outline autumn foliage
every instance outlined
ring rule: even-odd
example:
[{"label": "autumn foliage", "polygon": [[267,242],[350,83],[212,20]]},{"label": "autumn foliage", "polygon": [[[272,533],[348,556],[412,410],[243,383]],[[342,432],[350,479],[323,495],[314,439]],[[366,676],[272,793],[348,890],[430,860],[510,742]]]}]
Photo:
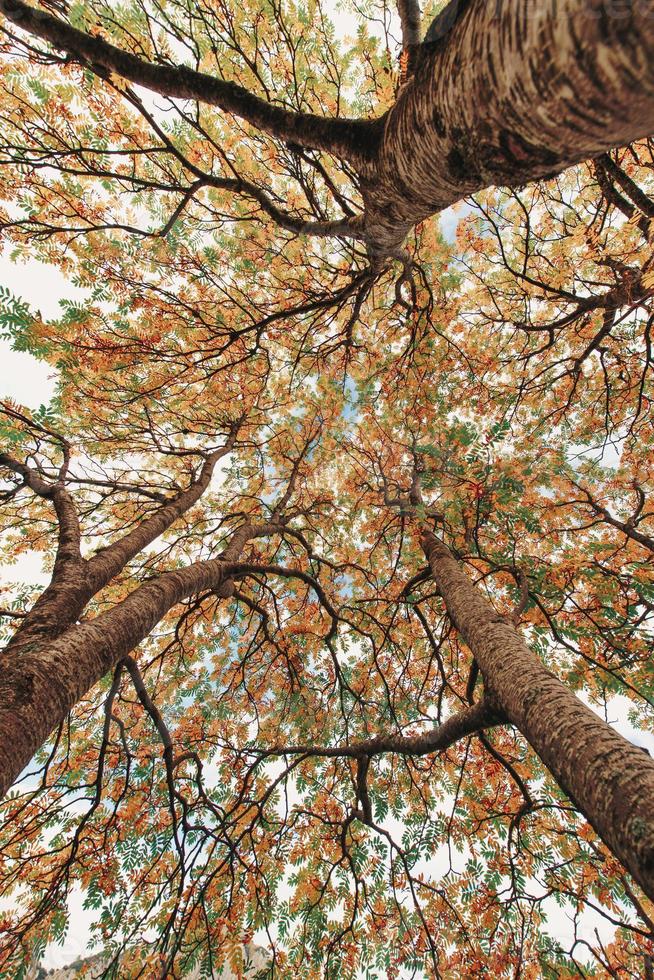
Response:
[{"label": "autumn foliage", "polygon": [[[11,257],[52,263],[85,299],[62,301],[59,319],[40,316],[37,296],[0,290],[1,335],[57,371],[57,396],[39,411],[5,400],[0,418],[1,522],[5,562],[36,552],[52,583],[11,580],[2,589],[1,763],[27,766],[4,800],[0,836],[0,977],[16,978],[70,930],[68,897],[78,888],[95,916],[94,940],[111,955],[108,977],[171,977],[243,967],[243,945],[253,940],[269,949],[273,977],[642,977],[654,957],[653,828],[641,815],[643,851],[630,867],[591,805],[594,787],[572,786],[518,722],[460,618],[436,561],[456,563],[491,609],[489,624],[527,646],[566,696],[573,694],[627,737],[600,760],[607,779],[647,776],[654,690],[651,662],[654,609],[653,329],[654,144],[646,137],[541,181],[480,191],[445,220],[419,220],[400,249],[381,253],[351,232],[367,201],[355,166],[342,155],[282,138],[199,99],[163,97],[22,32],[8,20],[0,37],[0,228]],[[325,4],[133,2],[117,9],[95,0],[69,5],[52,1],[41,8],[156,65],[184,60],[294,112],[362,119],[392,107],[400,91],[400,35],[384,4],[354,5],[341,39]],[[569,769],[600,765],[577,735],[551,749]],[[534,712],[545,717],[552,708],[535,687]],[[617,817],[639,843],[636,817]],[[564,730],[567,701],[549,725]],[[40,717],[44,737],[29,742]],[[447,548],[430,556],[431,538]]]}]

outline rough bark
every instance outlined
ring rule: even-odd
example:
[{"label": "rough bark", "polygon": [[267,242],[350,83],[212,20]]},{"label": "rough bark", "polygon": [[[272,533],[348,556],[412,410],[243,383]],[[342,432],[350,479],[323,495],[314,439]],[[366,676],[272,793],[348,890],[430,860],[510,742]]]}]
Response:
[{"label": "rough bark", "polygon": [[365,188],[367,233],[377,246],[389,250],[397,247],[412,226],[464,196],[490,185],[516,186],[554,173],[654,131],[654,4],[648,0],[617,5],[606,0],[469,0],[454,0],[459,13],[449,31],[432,45],[425,45],[425,54],[387,117],[373,177]]},{"label": "rough bark", "polygon": [[[436,19],[412,62],[412,74],[391,110],[374,120],[335,119],[284,110],[232,83],[180,66],[151,64],[20,0],[0,0],[0,10],[10,21],[101,73],[110,72],[171,98],[199,100],[239,116],[270,135],[303,147],[324,150],[349,160],[359,172],[366,213],[335,224],[334,233],[365,239],[372,254],[393,255],[413,226],[469,194],[494,184],[516,186],[547,176],[654,131],[654,0],[453,0]],[[415,4],[402,0],[408,37],[415,37]]]},{"label": "rough bark", "polygon": [[654,760],[645,752],[625,739],[582,703],[541,661],[529,648],[515,627],[509,624],[477,590],[444,544],[428,531],[423,533],[421,540],[434,580],[442,595],[450,618],[472,651],[483,677],[486,695],[501,713],[521,732],[561,786],[608,847],[622,862],[650,898],[654,900]]},{"label": "rough bark", "polygon": [[233,583],[229,577],[233,562],[239,557],[247,541],[279,531],[282,526],[274,523],[245,524],[235,532],[220,558],[195,563],[183,569],[165,572],[138,587],[120,603],[89,621],[72,626],[52,641],[33,640],[31,644],[23,644],[19,651],[10,646],[0,653],[0,797],[5,793],[35,753],[78,701],[112,668],[146,638],[172,607],[191,595],[210,590],[223,599],[233,594]]}]

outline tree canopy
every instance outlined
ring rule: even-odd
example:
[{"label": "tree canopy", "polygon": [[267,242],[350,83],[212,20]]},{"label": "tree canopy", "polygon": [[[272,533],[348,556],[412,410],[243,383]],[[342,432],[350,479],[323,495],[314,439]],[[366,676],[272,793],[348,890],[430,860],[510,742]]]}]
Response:
[{"label": "tree canopy", "polygon": [[[147,0],[126,3],[0,0],[0,230],[12,257],[54,264],[85,300],[63,299],[60,318],[43,318],[34,295],[0,291],[1,335],[57,370],[57,397],[36,411],[7,399],[0,413],[0,518],[6,564],[26,553],[40,554],[49,584],[20,581],[3,586],[0,691],[0,909],[0,977],[16,978],[71,929],[69,895],[81,887],[110,976],[163,978],[243,969],[243,948],[252,941],[267,948],[274,977],[650,977],[654,952],[654,763],[638,734],[652,732],[654,580],[652,332],[654,189],[654,12],[650,3],[460,2],[422,13],[411,0],[349,4]],[[455,235],[442,233],[436,213],[465,196]]]}]

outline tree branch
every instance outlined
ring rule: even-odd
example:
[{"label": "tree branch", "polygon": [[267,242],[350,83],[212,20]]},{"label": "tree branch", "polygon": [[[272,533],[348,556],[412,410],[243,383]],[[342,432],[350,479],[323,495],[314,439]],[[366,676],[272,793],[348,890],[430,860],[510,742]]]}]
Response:
[{"label": "tree branch", "polygon": [[55,483],[51,483],[41,477],[35,470],[6,453],[0,453],[0,466],[4,466],[24,478],[25,484],[37,495],[52,501],[59,525],[57,553],[55,559],[53,580],[57,578],[64,564],[69,561],[81,564],[81,535],[77,511],[72,499],[65,488],[64,481],[67,480],[71,454],[71,444],[58,432],[15,410],[8,403],[2,403],[2,413],[16,419],[30,429],[44,434],[50,442],[54,443],[62,454],[62,460]]},{"label": "tree branch", "polygon": [[130,532],[104,549],[96,553],[87,563],[87,572],[90,586],[96,591],[103,586],[130,560],[165,531],[195,503],[199,500],[208,487],[217,463],[234,448],[240,424],[234,423],[225,444],[206,456],[198,478],[192,482],[190,486],[176,495],[153,513],[142,521]]},{"label": "tree branch", "polygon": [[609,510],[598,503],[588,489],[578,484],[574,480],[569,480],[576,488],[586,496],[588,504],[595,513],[603,519],[606,523],[620,531],[629,538],[637,542],[650,551],[654,553],[654,539],[640,531],[636,529],[630,521],[624,522],[612,516]]},{"label": "tree branch", "polygon": [[402,64],[402,83],[406,82],[414,72],[421,39],[420,34],[420,26],[421,18],[419,0],[397,0],[398,13],[400,18],[402,34],[402,52],[404,60]]},{"label": "tree branch", "polygon": [[363,160],[374,154],[380,133],[379,124],[363,120],[330,118],[307,113],[294,112],[272,104],[234,83],[183,66],[153,64],[117,47],[104,39],[84,32],[42,10],[34,8],[20,0],[0,0],[0,11],[14,24],[23,30],[51,44],[100,74],[111,72],[133,83],[170,98],[195,100],[218,107],[245,120],[260,130],[278,139],[297,143],[307,148],[323,150],[345,158]]},{"label": "tree branch", "polygon": [[309,745],[276,746],[261,751],[261,756],[286,755],[310,755],[322,757],[349,758],[360,759],[386,753],[420,756],[445,750],[462,738],[502,723],[502,719],[487,698],[450,717],[444,722],[427,733],[419,736],[381,736],[343,746],[325,747]]}]

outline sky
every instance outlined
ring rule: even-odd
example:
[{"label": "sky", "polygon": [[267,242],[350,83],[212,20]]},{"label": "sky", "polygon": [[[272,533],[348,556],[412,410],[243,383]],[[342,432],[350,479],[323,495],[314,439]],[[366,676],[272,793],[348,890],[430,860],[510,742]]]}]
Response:
[{"label": "sky", "polygon": [[[11,290],[15,295],[28,301],[33,309],[38,309],[43,317],[55,317],[59,315],[59,298],[79,298],[81,291],[71,286],[56,268],[33,260],[27,262],[11,263],[9,248],[0,253],[0,285]],[[8,340],[0,338],[0,399],[9,398],[28,408],[38,409],[41,404],[47,404],[54,395],[56,386],[56,371],[26,352],[13,351]],[[47,578],[43,572],[40,559],[37,555],[22,554],[12,566],[0,566],[0,588],[3,582],[22,580],[45,583]]]},{"label": "sky", "polygon": [[[13,263],[10,258],[10,249],[6,248],[0,255],[0,284],[19,297],[27,300],[33,309],[38,309],[43,317],[55,317],[59,315],[59,298],[71,298],[81,293],[69,284],[57,268],[32,260],[25,262]],[[14,399],[27,407],[38,408],[40,404],[48,402],[54,393],[56,382],[56,372],[29,354],[12,350],[9,341],[0,338],[0,397]]]}]

